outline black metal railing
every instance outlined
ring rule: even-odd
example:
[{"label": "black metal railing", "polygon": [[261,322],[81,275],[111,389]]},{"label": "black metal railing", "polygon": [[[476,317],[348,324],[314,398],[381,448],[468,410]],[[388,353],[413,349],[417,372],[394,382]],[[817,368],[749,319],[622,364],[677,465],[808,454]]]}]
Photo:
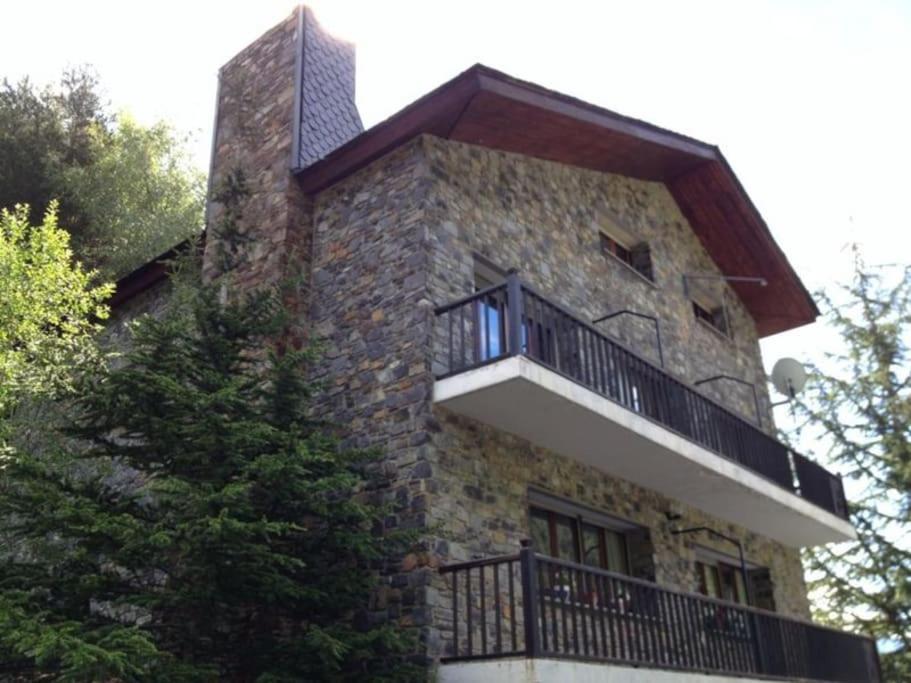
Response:
[{"label": "black metal railing", "polygon": [[526,542],[519,554],[445,566],[439,571],[448,577],[447,588],[451,595],[452,622],[445,662],[513,656],[542,657],[611,662],[671,669],[819,680],[837,683],[875,683],[881,680],[878,655],[872,639],[781,616],[771,612],[670,589],[619,574],[535,554]]},{"label": "black metal railing", "polygon": [[847,507],[839,478],[800,456],[792,469],[790,449],[743,418],[678,379],[550,301],[525,284],[513,272],[503,284],[491,287],[436,309],[438,324],[436,335],[442,346],[440,379],[514,355],[525,356],[610,399],[726,457],[835,514],[847,519]]},{"label": "black metal railing", "polygon": [[846,519],[848,518],[848,508],[842,479],[818,464],[797,453],[792,453],[795,471],[801,496],[819,506],[829,510]]}]

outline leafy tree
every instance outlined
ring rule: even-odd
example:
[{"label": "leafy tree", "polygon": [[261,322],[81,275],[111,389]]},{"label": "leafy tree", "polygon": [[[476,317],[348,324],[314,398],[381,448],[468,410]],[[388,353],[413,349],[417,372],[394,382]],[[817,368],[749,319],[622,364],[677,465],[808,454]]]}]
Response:
[{"label": "leafy tree", "polygon": [[93,336],[108,313],[103,301],[112,293],[111,285],[93,285],[94,273],[85,271],[78,263],[73,263],[68,234],[57,226],[56,207],[52,202],[40,226],[30,226],[28,206],[18,206],[12,211],[0,210],[0,442],[6,442],[9,416],[25,396],[52,396],[68,388],[73,368],[97,363],[99,359]]},{"label": "leafy tree", "polygon": [[113,275],[123,275],[139,264],[154,258],[190,235],[199,232],[203,222],[203,176],[191,167],[184,145],[170,126],[161,123],[148,127],[140,126],[130,115],[118,116],[116,129],[109,133],[97,133],[97,152],[92,164],[67,166],[61,170],[61,187],[79,208],[86,224],[78,239],[81,254]]},{"label": "leafy tree", "polygon": [[15,85],[4,79],[0,91],[0,208],[12,209],[16,204],[26,204],[39,214],[46,212],[52,201],[64,199],[62,226],[72,233],[78,233],[83,226],[83,220],[77,206],[70,204],[58,177],[61,168],[92,163],[97,149],[99,135],[109,131],[111,122],[100,96],[97,76],[89,69],[84,67],[65,71],[57,88],[38,89],[26,78]]},{"label": "leafy tree", "polygon": [[57,87],[37,89],[27,78],[14,85],[5,80],[0,87],[0,207],[10,208],[22,202],[41,213],[55,200],[59,201],[59,224],[71,234],[73,247],[78,256],[111,277],[119,276],[197,232],[202,228],[203,176],[190,165],[184,142],[171,127],[161,123],[146,128],[127,115],[113,116],[101,96],[98,78],[89,67],[66,71]]},{"label": "leafy tree", "polygon": [[7,518],[17,551],[0,566],[0,658],[23,675],[51,675],[60,680],[115,680],[355,681],[415,679],[416,671],[397,663],[409,640],[390,626],[370,626],[364,607],[373,582],[369,570],[407,539],[377,533],[385,510],[370,503],[365,469],[369,454],[342,450],[324,425],[308,417],[313,388],[304,377],[315,350],[284,348],[280,342],[289,320],[277,293],[265,291],[222,304],[213,285],[178,297],[166,315],[139,319],[122,365],[84,378],[75,403],[76,421],[71,431],[84,445],[35,458],[14,453],[6,459],[0,486],[0,514]]},{"label": "leafy tree", "polygon": [[829,458],[840,466],[848,481],[851,519],[857,529],[859,541],[814,550],[808,557],[812,586],[820,597],[816,602],[818,619],[874,635],[883,647],[882,663],[887,681],[911,681],[911,523],[911,370],[908,341],[911,330],[911,268],[866,267],[858,256],[853,281],[832,296],[821,295],[828,321],[839,334],[844,349],[827,357],[824,367],[814,368],[803,402],[798,408],[805,422],[800,430],[831,444]]}]

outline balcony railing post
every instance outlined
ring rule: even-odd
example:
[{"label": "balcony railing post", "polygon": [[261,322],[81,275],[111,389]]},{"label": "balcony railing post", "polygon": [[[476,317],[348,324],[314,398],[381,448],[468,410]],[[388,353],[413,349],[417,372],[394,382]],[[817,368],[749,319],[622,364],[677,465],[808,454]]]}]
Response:
[{"label": "balcony railing post", "polygon": [[526,658],[535,658],[539,653],[538,615],[537,610],[538,594],[536,562],[533,545],[529,539],[523,539],[521,543],[520,558],[520,566],[522,587],[525,645]]},{"label": "balcony railing post", "polygon": [[509,271],[506,278],[507,286],[508,343],[508,355],[519,355],[522,351],[522,327],[523,307],[521,286],[517,270],[513,269]]}]

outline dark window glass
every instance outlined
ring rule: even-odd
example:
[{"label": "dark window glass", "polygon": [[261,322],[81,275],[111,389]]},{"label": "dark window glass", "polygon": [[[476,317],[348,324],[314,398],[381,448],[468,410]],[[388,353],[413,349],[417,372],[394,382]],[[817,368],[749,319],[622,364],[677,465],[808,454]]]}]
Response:
[{"label": "dark window glass", "polygon": [[620,573],[629,573],[629,567],[627,547],[627,540],[624,535],[614,531],[608,530],[604,530],[604,534],[606,547],[606,566],[608,570]]},{"label": "dark window glass", "polygon": [[754,601],[754,606],[771,611],[775,611],[776,607],[774,597],[774,585],[772,581],[770,570],[767,568],[757,568],[747,572]]},{"label": "dark window glass", "polygon": [[720,581],[716,565],[698,562],[696,564],[699,581],[699,592],[710,597],[717,598],[721,598],[720,585]]},{"label": "dark window glass", "polygon": [[[498,357],[505,352],[504,325],[505,321],[504,316],[505,305],[503,301],[503,292],[495,293],[480,300],[476,303],[477,331],[477,360],[482,361]],[[475,292],[491,287],[495,284],[481,275],[475,274]]]},{"label": "dark window glass", "polygon": [[625,534],[592,524],[579,519],[541,508],[532,507],[530,516],[531,536],[535,547],[538,552],[554,557],[620,573],[629,573],[628,555]]},{"label": "dark window glass", "polygon": [[692,304],[695,317],[703,321],[725,335],[729,337],[729,332],[725,313],[723,307],[718,307],[712,310],[707,309],[694,301]]},{"label": "dark window glass", "polygon": [[554,555],[551,549],[549,523],[549,516],[547,512],[536,508],[532,508],[530,518],[530,533],[534,548],[540,553],[550,555]]},{"label": "dark window glass", "polygon": [[654,282],[650,249],[648,245],[644,243],[640,243],[631,250],[631,263],[632,267],[649,280]]},{"label": "dark window glass", "polygon": [[699,581],[699,592],[708,596],[740,604],[747,604],[747,594],[741,571],[738,567],[722,562],[706,562],[696,561],[697,577]]},{"label": "dark window glass", "polygon": [[582,523],[581,527],[582,531],[582,562],[587,565],[602,568],[606,566],[606,549],[604,545],[600,528],[590,524]]},{"label": "dark window glass", "polygon": [[579,561],[579,545],[577,535],[578,531],[576,520],[559,514],[554,514],[554,520],[553,524],[555,533],[556,549],[555,556],[561,559],[577,562]]}]

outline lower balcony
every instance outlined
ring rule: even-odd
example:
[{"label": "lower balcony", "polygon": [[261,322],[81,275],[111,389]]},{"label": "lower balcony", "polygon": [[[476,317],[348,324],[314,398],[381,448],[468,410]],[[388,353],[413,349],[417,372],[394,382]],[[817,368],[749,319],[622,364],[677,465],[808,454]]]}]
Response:
[{"label": "lower balcony", "polygon": [[825,681],[831,683],[880,683],[881,677],[876,646],[871,639],[749,607],[672,590],[626,576],[539,555],[526,545],[518,554],[450,565],[440,569],[451,603],[451,623],[441,625],[448,651],[441,661],[440,680],[444,683],[485,680],[690,683],[712,673],[711,681],[765,679]]},{"label": "lower balcony", "polygon": [[585,323],[525,285],[513,273],[506,282],[437,309],[436,344],[439,371],[434,388],[434,401],[439,405],[675,499],[797,548],[856,538],[850,523],[841,479],[787,447],[757,427]]}]

